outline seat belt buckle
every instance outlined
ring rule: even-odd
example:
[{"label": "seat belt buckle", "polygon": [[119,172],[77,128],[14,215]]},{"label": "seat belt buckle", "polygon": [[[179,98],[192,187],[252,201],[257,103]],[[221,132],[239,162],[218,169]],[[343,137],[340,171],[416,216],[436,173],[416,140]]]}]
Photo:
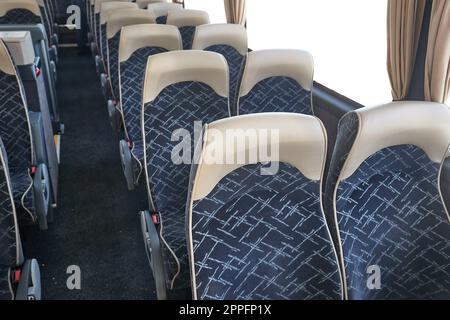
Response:
[{"label": "seat belt buckle", "polygon": [[38,67],[36,67],[35,70],[36,77],[39,77],[41,74],[41,69]]},{"label": "seat belt buckle", "polygon": [[30,169],[30,173],[33,177],[36,173],[37,171],[37,166],[32,166]]}]

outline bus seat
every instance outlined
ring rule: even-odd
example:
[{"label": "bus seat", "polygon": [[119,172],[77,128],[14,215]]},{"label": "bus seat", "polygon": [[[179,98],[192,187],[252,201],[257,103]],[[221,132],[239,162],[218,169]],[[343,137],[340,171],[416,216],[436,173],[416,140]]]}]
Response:
[{"label": "bus seat", "polygon": [[240,87],[238,101],[238,114],[240,115],[263,112],[281,112],[300,113],[309,115],[313,115],[312,104],[312,93],[314,64],[312,56],[307,52],[299,50],[263,50],[248,53]]},{"label": "bus seat", "polygon": [[154,24],[155,20],[152,13],[146,10],[140,9],[125,9],[117,11],[111,12],[106,23],[107,49],[107,73],[109,77],[109,82],[111,89],[111,97],[113,98],[108,101],[108,109],[112,127],[117,131],[119,130],[122,123],[119,104],[120,95],[119,82],[119,48],[121,29],[126,26],[141,24]]},{"label": "bus seat", "polygon": [[177,26],[179,29],[182,36],[183,42],[183,49],[187,50],[192,48],[192,44],[195,32],[197,26],[210,23],[209,16],[207,12],[198,10],[172,10],[168,12],[167,19],[167,24]]},{"label": "bus seat", "polygon": [[166,24],[168,12],[174,10],[183,10],[183,8],[182,4],[178,3],[166,2],[157,2],[153,3],[149,3],[147,7],[148,10],[151,10],[156,18],[156,22],[159,24]]},{"label": "bus seat", "polygon": [[37,163],[35,151],[38,147],[45,150],[45,146],[34,145],[37,139],[33,140],[31,130],[30,115],[28,111],[22,84],[4,42],[0,40],[0,137],[3,141],[8,157],[8,165],[16,209],[20,223],[26,225],[38,223],[41,229],[47,229],[47,219],[50,203],[50,186],[48,169],[45,163]]},{"label": "bus seat", "polygon": [[324,206],[334,238],[342,257],[347,283],[348,299],[364,300],[379,299],[450,299],[450,241],[448,159],[442,164],[450,146],[450,109],[445,105],[426,102],[410,102],[406,101],[371,107],[361,108],[344,116],[339,124],[338,135],[325,189]]},{"label": "bus seat", "polygon": [[[338,260],[321,205],[321,186],[323,178],[327,139],[325,130],[320,120],[311,116],[286,113],[262,113],[235,117],[215,122],[205,126],[201,141],[197,144],[199,152],[198,159],[192,170],[187,213],[186,231],[188,244],[193,300],[310,300],[343,299],[343,288]],[[235,159],[241,154],[243,162]],[[240,139],[243,143],[235,143],[236,139]],[[272,156],[266,156],[269,149]],[[225,159],[234,159],[231,163]]]},{"label": "bus seat", "polygon": [[58,48],[59,42],[56,28],[55,28],[51,14],[49,11],[48,3],[47,5],[48,0],[37,0],[39,7],[42,19],[43,24],[46,30],[48,39],[49,39],[50,45],[54,45],[57,49]]},{"label": "bus seat", "polygon": [[124,124],[125,135],[126,139],[120,141],[120,146],[122,163],[128,187],[131,191],[139,183],[140,177],[143,177],[143,150],[141,126],[141,108],[144,77],[147,65],[148,57],[160,53],[177,50],[182,50],[182,43],[181,36],[178,29],[174,26],[150,24],[128,26],[123,28],[121,33],[119,53],[119,58],[120,108]]},{"label": "bus seat", "polygon": [[237,93],[242,74],[243,66],[248,50],[247,32],[244,26],[236,24],[208,24],[197,27],[192,48],[195,50],[203,50],[216,52],[222,54],[226,59],[228,63],[230,75],[230,107],[232,114],[236,114],[236,105]]},{"label": "bus seat", "polygon": [[[25,260],[23,253],[21,240],[12,191],[12,185],[9,174],[7,153],[0,137],[0,233],[2,236],[0,239],[0,300],[41,300],[41,289],[39,265],[36,260]],[[15,278],[16,272],[14,271],[20,271],[21,278]]]},{"label": "bus seat", "polygon": [[137,9],[137,5],[134,3],[126,1],[114,1],[112,2],[106,2],[102,3],[101,7],[99,28],[98,33],[100,38],[99,45],[100,43],[99,52],[99,58],[96,62],[97,69],[100,74],[106,72],[105,64],[107,56],[107,46],[106,41],[107,43],[106,30],[106,23],[110,14],[118,10],[129,9],[133,9],[133,8]]},{"label": "bus seat", "polygon": [[[48,51],[51,59],[56,65],[58,57],[58,52],[54,41],[56,40],[48,26],[48,19],[46,19],[45,11],[41,11],[42,8],[36,0],[9,0],[0,2],[0,24],[6,25],[17,24],[21,25],[32,24],[42,24],[46,32]],[[56,77],[56,74],[52,75]]]},{"label": "bus seat", "polygon": [[149,4],[160,3],[168,3],[168,0],[136,0],[136,4],[138,5],[140,9],[145,9],[147,8]]},{"label": "bus seat", "polygon": [[[186,247],[185,226],[185,211],[189,180],[190,164],[192,159],[193,145],[190,140],[200,133],[202,124],[229,117],[228,90],[229,80],[226,60],[220,54],[202,51],[174,51],[155,55],[149,58],[144,85],[142,117],[143,129],[144,163],[151,213],[145,211],[140,215],[145,239],[154,239],[146,242],[148,253],[151,257],[153,273],[159,289],[163,289],[162,283],[167,283],[169,289],[189,288],[189,271]],[[160,222],[161,237],[155,235],[154,214]],[[168,279],[163,274],[157,270],[166,269]],[[156,261],[164,261],[164,266],[156,265]],[[184,152],[176,151],[182,144]],[[165,296],[158,291],[158,298]],[[165,243],[160,248],[156,243]],[[174,142],[173,133],[178,137]],[[162,257],[157,254],[162,251]],[[172,159],[172,152],[176,157]],[[155,250],[150,248],[157,246]]]}]

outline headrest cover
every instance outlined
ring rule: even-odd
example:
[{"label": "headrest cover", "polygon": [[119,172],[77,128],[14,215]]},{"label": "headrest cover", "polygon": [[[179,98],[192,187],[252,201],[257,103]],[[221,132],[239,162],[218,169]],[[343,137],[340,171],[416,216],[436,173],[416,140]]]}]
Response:
[{"label": "headrest cover", "polygon": [[414,145],[424,150],[432,162],[440,163],[444,156],[450,143],[450,109],[446,105],[429,102],[395,102],[384,105],[363,108],[355,111],[359,119],[359,130],[353,146],[349,154],[341,174],[340,181],[344,180],[351,176],[368,157],[383,149],[394,146],[403,145]]},{"label": "headrest cover", "polygon": [[296,81],[305,90],[311,91],[313,83],[314,63],[313,59],[310,53],[300,50],[262,50],[248,53],[245,69],[240,90],[240,96],[246,96],[256,84],[265,79],[278,76],[290,77]]},{"label": "headrest cover", "polygon": [[164,48],[170,51],[182,50],[182,40],[178,28],[174,26],[155,24],[141,24],[139,25],[135,25],[127,26],[122,28],[119,52],[119,61],[122,62],[128,60],[132,54],[140,48],[149,47],[159,47]]},{"label": "headrest cover", "polygon": [[139,24],[150,24],[155,23],[155,19],[152,13],[147,10],[137,9],[125,9],[123,10],[114,11],[108,16],[107,25],[107,38],[110,39],[114,37],[124,26]]},{"label": "headrest cover", "polygon": [[167,16],[169,12],[169,11],[176,10],[182,10],[183,8],[182,4],[178,3],[166,2],[162,2],[158,3],[154,3],[147,5],[147,9],[152,11],[153,12],[155,17]]},{"label": "headrest cover", "polygon": [[126,1],[118,2],[120,1],[116,1],[114,2],[107,2],[103,3],[101,7],[100,18],[100,24],[105,24],[108,19],[110,14],[116,10],[119,9],[138,9],[138,6],[134,3]]},{"label": "headrest cover", "polygon": [[136,0],[137,5],[142,9],[146,9],[149,4],[160,3],[165,3],[168,1],[166,0]]},{"label": "headrest cover", "polygon": [[95,14],[100,14],[103,3],[108,2],[132,2],[129,0],[95,0],[95,4],[94,9]]},{"label": "headrest cover", "polygon": [[207,12],[198,10],[173,10],[168,12],[167,20],[167,24],[176,26],[178,27],[197,26],[210,23],[209,16]]},{"label": "headrest cover", "polygon": [[[274,152],[272,160],[278,162],[287,163],[298,169],[303,175],[309,179],[317,181],[322,177],[326,155],[326,132],[320,120],[316,117],[299,114],[283,113],[261,113],[230,118],[217,121],[205,126],[203,146],[192,195],[194,201],[202,199],[208,195],[220,181],[223,178],[240,167],[269,161],[259,156]],[[223,155],[224,159],[235,160],[229,162],[224,160],[220,165],[212,156]],[[237,135],[245,137],[247,143],[236,143]],[[236,159],[245,159],[239,163]],[[278,154],[276,154],[276,148],[278,148]]]},{"label": "headrest cover", "polygon": [[36,0],[1,0],[0,3],[0,16],[4,16],[10,11],[16,9],[22,9],[27,10],[31,12],[35,15],[41,17],[41,14],[39,6]]},{"label": "headrest cover", "polygon": [[193,43],[193,49],[201,50],[214,45],[227,45],[234,48],[242,55],[246,55],[248,51],[247,31],[244,26],[236,24],[205,24],[197,27]]},{"label": "headrest cover", "polygon": [[219,95],[223,97],[228,97],[228,89],[229,85],[228,74],[228,66],[224,57],[217,53],[193,50],[187,51],[173,51],[156,55],[149,57],[146,72],[143,97],[144,104],[153,101],[163,89],[173,84],[181,82],[190,81],[201,82],[209,86]]},{"label": "headrest cover", "polygon": [[17,73],[16,72],[13,61],[12,60],[6,46],[2,40],[0,40],[0,71],[9,75],[14,75]]}]

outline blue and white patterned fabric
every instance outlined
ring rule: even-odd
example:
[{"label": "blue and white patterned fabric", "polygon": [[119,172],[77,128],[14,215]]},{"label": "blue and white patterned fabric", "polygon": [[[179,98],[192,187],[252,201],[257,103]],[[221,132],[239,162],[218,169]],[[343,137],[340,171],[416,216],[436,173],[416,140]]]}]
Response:
[{"label": "blue and white patterned fabric", "polygon": [[298,113],[312,115],[312,96],[311,92],[301,87],[294,79],[287,77],[271,77],[257,83],[247,95],[239,98],[238,105],[238,109],[239,115],[267,112],[285,112]]},{"label": "blue and white patterned fabric", "polygon": [[107,56],[109,75],[113,96],[115,99],[119,99],[120,95],[119,83],[118,66],[119,52],[120,36],[121,32],[120,31],[111,38],[107,40]]},{"label": "blue and white patterned fabric", "polygon": [[[336,199],[336,208],[348,285],[348,294],[350,299],[450,299],[450,223],[441,198],[438,184],[439,164],[434,164],[422,150],[412,145],[404,145],[384,149],[369,157],[351,177],[341,182],[338,187]],[[378,266],[381,271],[381,288],[370,290],[367,285],[369,266]]]},{"label": "blue and white patterned fabric", "polygon": [[[229,116],[228,99],[220,96],[210,87],[200,82],[183,82],[167,86],[153,102],[144,105],[144,124],[147,171],[149,175],[147,179],[155,209],[160,213],[162,233],[162,237],[164,242],[163,249],[164,258],[167,263],[169,278],[173,279],[178,272],[177,259],[181,267],[180,272],[175,282],[175,287],[189,287],[189,272],[185,232],[185,210],[190,173],[190,164],[184,164],[177,165],[172,160],[172,152],[175,146],[179,145],[181,141],[172,141],[172,135],[175,130],[183,129],[190,133],[193,140],[194,122],[201,121],[206,124]],[[176,259],[169,250],[169,247],[175,255]]]},{"label": "blue and white patterned fabric", "polygon": [[107,57],[107,39],[106,24],[104,24],[100,26],[100,31],[99,29],[100,35],[100,52],[103,63],[106,61]]},{"label": "blue and white patterned fabric", "polygon": [[241,55],[238,50],[230,46],[226,45],[216,45],[205,48],[204,50],[219,53],[223,55],[227,61],[229,69],[230,79],[229,93],[230,101],[230,107],[233,114],[236,114],[236,106],[237,100],[238,90],[242,76],[245,59],[245,56]]},{"label": "blue and white patterned fabric", "polygon": [[10,289],[10,269],[18,263],[17,258],[17,250],[18,250],[16,222],[15,221],[14,205],[11,199],[10,189],[8,185],[8,171],[6,153],[3,145],[0,139],[0,221],[0,300],[11,300],[13,295]]},{"label": "blue and white patterned fabric", "polygon": [[280,169],[276,175],[261,175],[261,165],[248,165],[234,171],[222,179],[206,197],[193,203],[192,218],[192,230],[193,259],[195,266],[196,295],[198,299],[240,300],[325,299],[342,299],[341,279],[337,257],[321,210],[320,183],[306,178],[296,168],[284,163],[280,163]]},{"label": "blue and white patterned fabric", "polygon": [[166,24],[167,20],[167,16],[160,16],[156,18],[156,23],[159,24]]},{"label": "blue and white patterned fabric", "polygon": [[37,24],[42,23],[42,19],[41,18],[30,11],[25,9],[13,9],[9,11],[3,16],[0,16],[0,24]]},{"label": "blue and white patterned fabric", "polygon": [[183,27],[179,27],[179,30],[182,37],[183,47],[184,50],[188,50],[192,49],[192,46],[196,28],[195,26],[185,26]]},{"label": "blue and white patterned fabric", "polygon": [[143,151],[143,144],[141,124],[141,109],[144,80],[148,58],[149,57],[156,54],[167,52],[169,50],[158,47],[145,47],[137,50],[130,56],[128,60],[121,62],[120,67],[120,76],[121,106],[127,138],[133,143],[132,153],[135,158],[143,165],[142,161],[144,156]]},{"label": "blue and white patterned fabric", "polygon": [[9,170],[13,191],[15,204],[19,220],[24,224],[34,223],[35,219],[35,213],[32,186],[32,180],[30,176],[30,169],[33,163],[31,136],[30,128],[28,118],[28,112],[23,98],[21,93],[19,79],[14,75],[10,75],[0,71],[0,137],[3,141],[8,156]]}]

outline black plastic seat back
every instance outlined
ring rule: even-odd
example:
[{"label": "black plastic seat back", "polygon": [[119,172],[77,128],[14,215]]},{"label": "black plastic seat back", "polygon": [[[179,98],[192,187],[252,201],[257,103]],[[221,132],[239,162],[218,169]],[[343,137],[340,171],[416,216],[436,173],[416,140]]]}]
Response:
[{"label": "black plastic seat back", "polygon": [[448,160],[442,165],[450,143],[450,111],[447,106],[433,103],[417,102],[398,102],[376,107],[360,109],[345,116],[339,126],[338,136],[326,186],[325,207],[331,225],[335,225],[334,232],[335,241],[341,248],[347,283],[348,299],[450,299],[450,225],[448,211]]}]

